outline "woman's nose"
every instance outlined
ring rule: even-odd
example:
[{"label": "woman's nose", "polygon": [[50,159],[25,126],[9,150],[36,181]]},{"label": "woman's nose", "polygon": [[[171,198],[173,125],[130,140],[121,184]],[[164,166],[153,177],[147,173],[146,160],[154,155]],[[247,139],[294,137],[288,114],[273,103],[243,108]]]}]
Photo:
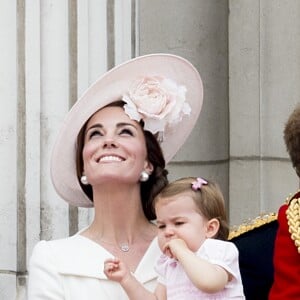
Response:
[{"label": "woman's nose", "polygon": [[104,141],[103,146],[105,148],[116,148],[117,146],[118,145],[116,140],[112,137],[106,137]]}]

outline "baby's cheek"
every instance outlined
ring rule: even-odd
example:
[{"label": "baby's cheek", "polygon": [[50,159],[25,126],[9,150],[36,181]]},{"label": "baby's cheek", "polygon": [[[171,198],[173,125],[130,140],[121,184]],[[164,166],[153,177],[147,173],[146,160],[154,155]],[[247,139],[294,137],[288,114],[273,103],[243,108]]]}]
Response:
[{"label": "baby's cheek", "polygon": [[163,252],[164,248],[164,246],[166,242],[165,238],[160,234],[158,234],[158,244],[161,251]]},{"label": "baby's cheek", "polygon": [[194,239],[193,241],[189,241],[189,243],[187,243],[188,248],[192,251],[195,252],[198,250],[203,243],[204,241],[204,239],[200,239],[196,240]]}]

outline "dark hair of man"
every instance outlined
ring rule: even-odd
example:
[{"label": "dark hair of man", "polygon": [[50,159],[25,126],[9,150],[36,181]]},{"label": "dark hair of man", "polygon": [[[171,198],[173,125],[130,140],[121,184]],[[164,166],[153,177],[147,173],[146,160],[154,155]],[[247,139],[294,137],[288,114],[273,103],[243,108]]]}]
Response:
[{"label": "dark hair of man", "polygon": [[298,105],[289,117],[284,129],[284,140],[286,145],[287,151],[288,152],[294,168],[299,178],[300,176],[300,105]]}]

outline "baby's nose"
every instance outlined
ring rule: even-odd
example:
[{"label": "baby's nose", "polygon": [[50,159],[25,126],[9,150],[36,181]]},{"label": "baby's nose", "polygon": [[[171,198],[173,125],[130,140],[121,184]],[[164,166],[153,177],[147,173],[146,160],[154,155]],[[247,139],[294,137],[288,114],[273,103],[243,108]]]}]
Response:
[{"label": "baby's nose", "polygon": [[170,237],[174,235],[175,233],[174,228],[170,226],[167,226],[165,230],[165,235],[166,237]]}]

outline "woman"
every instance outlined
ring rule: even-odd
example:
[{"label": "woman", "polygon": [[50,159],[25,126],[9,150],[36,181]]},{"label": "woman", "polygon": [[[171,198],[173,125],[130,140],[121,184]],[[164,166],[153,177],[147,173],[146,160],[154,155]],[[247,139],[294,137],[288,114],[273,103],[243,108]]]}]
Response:
[{"label": "woman", "polygon": [[165,54],[154,54],[136,58],[112,69],[95,82],[76,103],[68,114],[59,135],[53,151],[51,165],[51,175],[54,186],[60,196],[72,205],[86,207],[94,206],[95,212],[93,221],[88,227],[71,237],[54,241],[41,241],[35,246],[30,262],[29,271],[28,300],[47,299],[55,300],[62,299],[128,299],[119,285],[108,280],[101,269],[105,259],[116,256],[122,258],[138,280],[149,290],[154,291],[157,276],[154,270],[154,263],[161,253],[156,239],[156,230],[151,221],[155,219],[152,203],[153,198],[167,183],[167,173],[165,165],[175,154],[188,136],[196,122],[201,109],[203,93],[201,78],[195,68],[186,60],[177,56]]}]

